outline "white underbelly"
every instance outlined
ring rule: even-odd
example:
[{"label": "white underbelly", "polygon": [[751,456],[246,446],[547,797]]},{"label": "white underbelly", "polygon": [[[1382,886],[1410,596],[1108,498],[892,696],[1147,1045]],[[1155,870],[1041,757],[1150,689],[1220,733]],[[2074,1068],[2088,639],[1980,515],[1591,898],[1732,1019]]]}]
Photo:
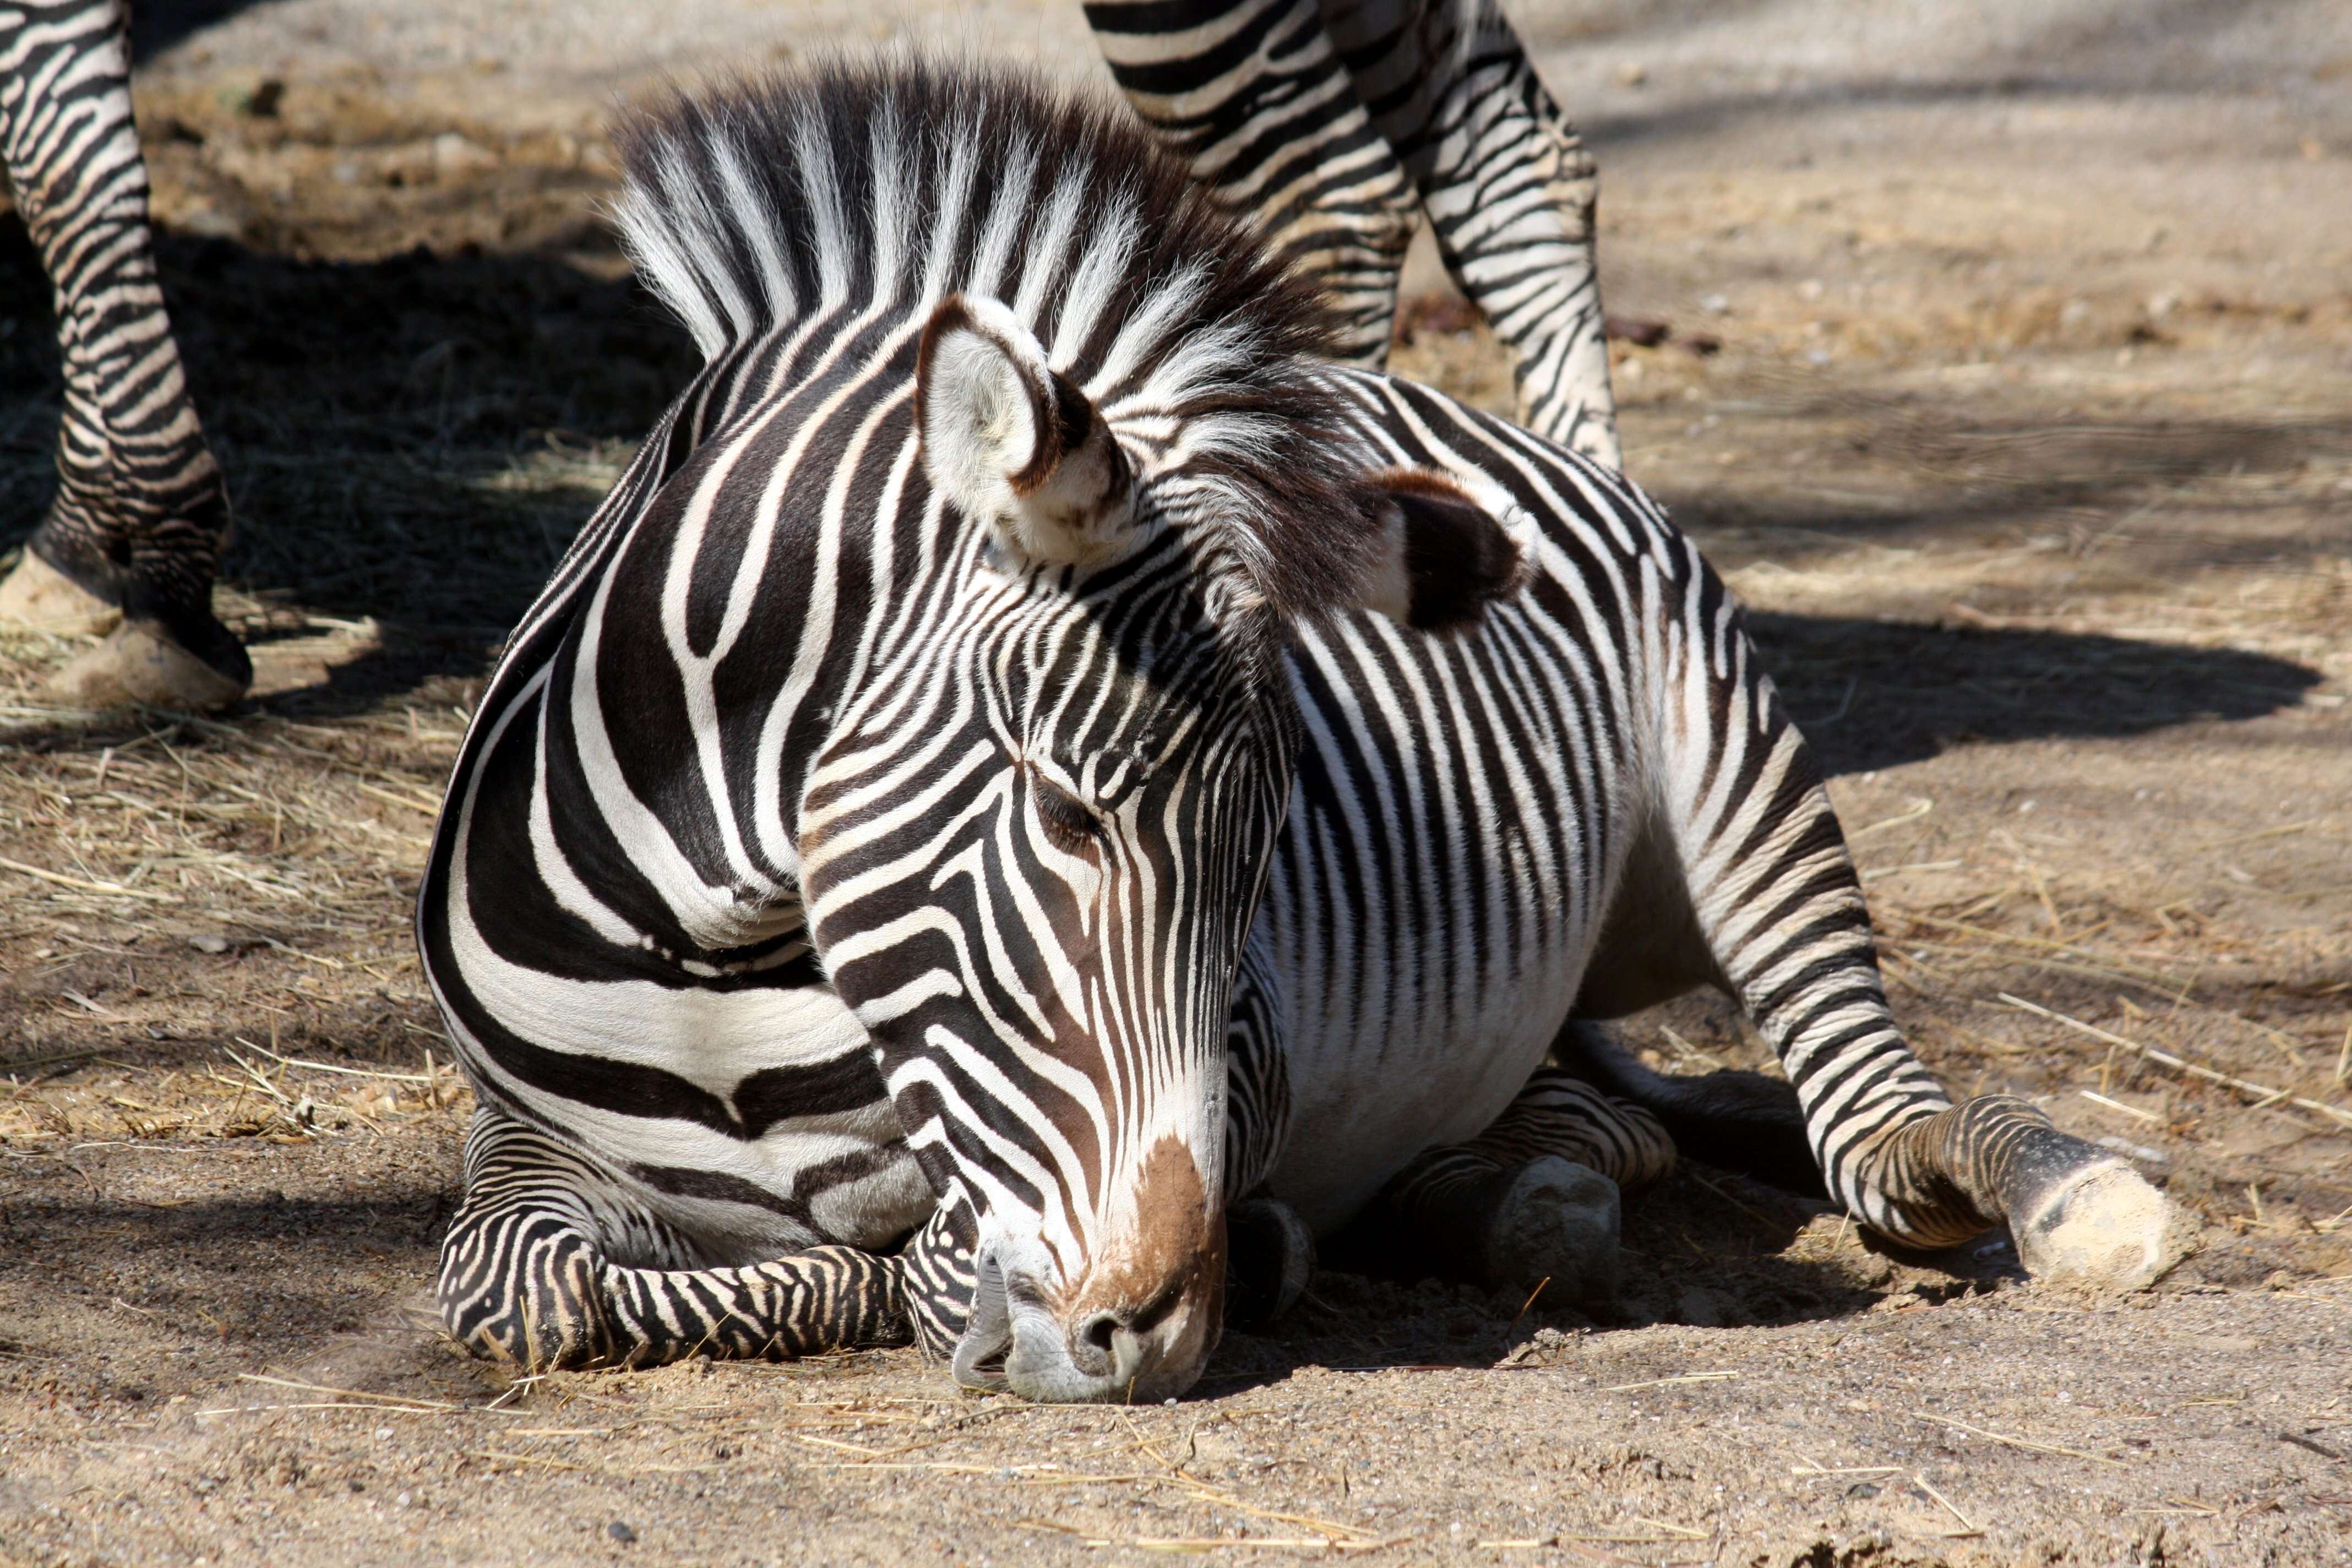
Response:
[{"label": "white underbelly", "polygon": [[1311,988],[1293,993],[1286,1058],[1292,1099],[1290,1134],[1267,1184],[1272,1194],[1290,1205],[1320,1235],[1351,1219],[1388,1179],[1423,1150],[1475,1137],[1506,1109],[1546,1055],[1574,999],[1585,959],[1580,942],[1573,952],[1491,988],[1465,1009],[1445,1012],[1411,1027],[1381,1035],[1370,1018],[1354,1027],[1330,1027],[1333,1012]]}]

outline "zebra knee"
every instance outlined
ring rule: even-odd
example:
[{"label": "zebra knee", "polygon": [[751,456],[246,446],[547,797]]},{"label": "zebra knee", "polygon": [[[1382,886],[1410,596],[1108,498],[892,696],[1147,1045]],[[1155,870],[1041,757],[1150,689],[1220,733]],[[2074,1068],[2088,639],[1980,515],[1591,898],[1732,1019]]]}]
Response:
[{"label": "zebra knee", "polygon": [[463,1206],[444,1242],[436,1295],[450,1337],[477,1355],[506,1363],[530,1373],[593,1364],[613,1359],[613,1336],[602,1293],[599,1251],[587,1235],[555,1213],[506,1208],[470,1213]]}]

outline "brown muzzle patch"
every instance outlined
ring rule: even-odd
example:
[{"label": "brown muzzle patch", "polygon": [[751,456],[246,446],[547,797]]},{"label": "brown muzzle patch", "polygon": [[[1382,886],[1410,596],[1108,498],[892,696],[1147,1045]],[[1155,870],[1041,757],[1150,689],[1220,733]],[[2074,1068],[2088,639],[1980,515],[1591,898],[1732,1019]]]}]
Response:
[{"label": "brown muzzle patch", "polygon": [[1226,1235],[1222,1208],[1212,1213],[1192,1152],[1171,1134],[1160,1139],[1146,1155],[1138,1171],[1135,1225],[1129,1234],[1111,1238],[1102,1256],[1097,1258],[1066,1307],[1067,1321],[1104,1310],[1132,1319],[1138,1330],[1148,1331],[1155,1321],[1190,1301],[1212,1327],[1221,1321],[1226,1257]]}]

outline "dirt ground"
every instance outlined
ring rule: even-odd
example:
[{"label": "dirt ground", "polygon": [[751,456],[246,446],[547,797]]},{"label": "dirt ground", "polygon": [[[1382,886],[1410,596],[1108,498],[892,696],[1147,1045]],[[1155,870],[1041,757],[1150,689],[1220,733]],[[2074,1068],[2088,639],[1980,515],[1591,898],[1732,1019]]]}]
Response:
[{"label": "dirt ground", "polygon": [[[1231,1336],[1196,1394],[1172,1408],[1059,1409],[962,1396],[910,1352],[511,1382],[439,1339],[425,1294],[467,1109],[411,953],[406,915],[446,768],[494,645],[691,361],[603,237],[605,100],[664,73],[938,36],[1100,79],[1072,3],[670,4],[201,0],[142,6],[140,93],[172,303],[242,521],[223,606],[257,648],[257,697],[225,720],[60,714],[27,695],[69,643],[0,643],[0,1563],[1140,1563],[1155,1557],[1715,1564],[2352,1564],[2352,14],[2332,4],[1864,7],[1836,0],[1509,5],[1601,156],[1609,303],[1657,342],[1617,348],[1629,462],[1731,577],[1791,705],[1824,756],[1882,926],[1897,1009],[1921,1055],[1958,1091],[2011,1089],[2137,1161],[2201,1222],[2204,1249],[2153,1295],[2085,1303],[2024,1284],[1999,1237],[1937,1259],[1886,1258],[1815,1206],[1698,1163],[1627,1206],[1628,1287],[1602,1317],[1453,1287],[1320,1273],[1307,1304],[1266,1337]],[[56,376],[43,285],[19,225],[0,217],[0,530],[28,531],[49,490]],[[1399,366],[1494,404],[1507,396],[1495,347],[1434,292],[1415,300]],[[1756,1040],[1724,1005],[1693,998],[1629,1026],[1663,1066],[1763,1065]]]}]

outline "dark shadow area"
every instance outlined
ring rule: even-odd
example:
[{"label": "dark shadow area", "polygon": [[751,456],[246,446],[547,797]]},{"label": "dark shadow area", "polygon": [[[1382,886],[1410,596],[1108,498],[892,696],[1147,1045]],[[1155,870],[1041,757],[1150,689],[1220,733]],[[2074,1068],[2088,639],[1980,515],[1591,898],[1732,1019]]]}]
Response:
[{"label": "dark shadow area", "polygon": [[[1841,1248],[1799,1245],[1801,1232],[1830,1207],[1739,1175],[1687,1161],[1668,1181],[1625,1199],[1622,1280],[1612,1300],[1576,1302],[1571,1281],[1496,1289],[1426,1276],[1382,1237],[1355,1227],[1328,1240],[1304,1301],[1286,1317],[1253,1333],[1229,1330],[1202,1384],[1213,1394],[1279,1381],[1304,1368],[1539,1368],[1557,1364],[1570,1337],[1660,1323],[1716,1327],[1773,1325],[1852,1316],[1880,1300],[1885,1279],[1851,1237]],[[1999,1258],[1940,1253],[1919,1261],[1949,1279],[1931,1288],[1956,1296],[2020,1277]]]},{"label": "dark shadow area", "polygon": [[131,8],[131,50],[134,66],[141,65],[206,28],[226,21],[258,4],[260,0],[136,0]]},{"label": "dark shadow area", "polygon": [[[238,528],[222,574],[256,602],[230,623],[258,652],[275,638],[316,631],[319,616],[383,623],[383,648],[333,671],[327,685],[267,702],[273,710],[318,715],[360,710],[439,674],[478,674],[639,439],[698,363],[687,338],[620,269],[608,238],[585,228],[563,244],[509,254],[440,255],[420,248],[367,263],[299,261],[226,240],[161,234],[158,258],[196,402],[230,486]],[[20,219],[0,216],[0,549],[15,545],[37,524],[50,494],[60,384],[47,284]]]},{"label": "dark shadow area", "polygon": [[395,1187],[342,1200],[295,1195],[254,1183],[294,1179],[289,1170],[179,1158],[191,1179],[243,1189],[167,1206],[92,1194],[101,1152],[85,1150],[74,1157],[20,1155],[11,1159],[12,1197],[0,1210],[0,1290],[28,1300],[37,1290],[64,1300],[40,1321],[15,1323],[13,1332],[31,1350],[62,1354],[66,1346],[43,1342],[68,1323],[74,1297],[100,1310],[118,1300],[176,1338],[215,1351],[263,1346],[277,1353],[289,1336],[354,1331],[380,1307],[387,1268],[425,1281],[455,1198],[436,1191]]},{"label": "dark shadow area", "polygon": [[[697,363],[688,339],[624,273],[608,237],[584,222],[550,244],[519,251],[411,251],[367,262],[301,262],[254,243],[163,233],[159,258],[199,406],[228,476],[240,523],[224,574],[255,602],[233,625],[255,647],[318,630],[318,617],[382,624],[377,649],[331,669],[323,684],[260,702],[263,711],[314,717],[362,711],[441,678],[477,677],[633,447]],[[1874,769],[1969,742],[2128,735],[2202,718],[2249,719],[2294,703],[2318,674],[2259,654],[2053,632],[1968,629],[1848,618],[1759,615],[1750,625],[1796,715],[1832,772]],[[1860,542],[1894,542],[2041,506],[2111,506],[2154,485],[2249,468],[2287,467],[2347,435],[2334,428],[2169,423],[2059,426],[1971,422],[1966,407],[1866,405],[1828,387],[1798,389],[1761,417],[1855,416],[1873,456],[1935,475],[1946,499],[1923,510],[1809,509],[1801,497],[1728,489],[1676,499],[1698,536],[1732,552],[1792,561]],[[58,376],[46,285],[21,223],[0,216],[0,549],[28,533],[50,491]],[[115,737],[105,728],[17,735],[19,744],[104,745]],[[2181,540],[2185,551],[2275,550],[2272,542]]]},{"label": "dark shadow area", "polygon": [[1749,613],[1748,627],[1789,709],[1830,774],[1864,772],[1927,758],[1958,744],[2056,738],[2117,738],[2194,721],[2252,719],[2293,705],[2324,677],[2309,668],[2262,654],[2057,632],[1961,628],[1916,623]]}]

